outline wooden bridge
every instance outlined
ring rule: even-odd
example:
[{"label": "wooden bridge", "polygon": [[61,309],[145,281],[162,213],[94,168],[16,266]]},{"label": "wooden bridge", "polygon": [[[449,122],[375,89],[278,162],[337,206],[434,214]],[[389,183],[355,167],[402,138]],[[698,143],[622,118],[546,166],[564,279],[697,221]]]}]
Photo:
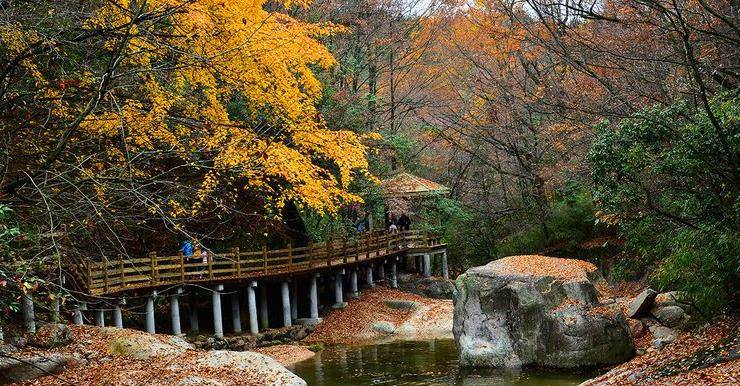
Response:
[{"label": "wooden bridge", "polygon": [[[344,307],[345,291],[350,298],[359,296],[358,273],[363,272],[363,285],[370,288],[377,282],[372,275],[377,272],[377,279],[388,282],[392,288],[397,287],[397,263],[404,263],[404,259],[415,258],[412,266],[425,276],[432,275],[431,258],[437,256],[441,257],[439,268],[444,279],[448,276],[446,247],[437,236],[418,231],[391,232],[375,231],[356,235],[352,238],[273,250],[263,248],[257,251],[245,251],[235,248],[225,253],[208,253],[204,256],[159,256],[153,252],[145,257],[129,259],[106,260],[102,262],[78,262],[69,266],[69,276],[89,296],[78,298],[72,314],[75,324],[84,324],[86,313],[93,311],[95,323],[103,327],[106,323],[106,313],[113,310],[112,321],[114,326],[123,327],[123,308],[127,306],[127,300],[144,299],[146,331],[156,333],[155,299],[164,296],[169,299],[171,325],[170,332],[177,335],[181,334],[179,297],[184,296],[186,286],[192,291],[187,307],[190,318],[189,328],[198,332],[199,309],[203,293],[210,293],[212,309],[214,336],[224,337],[221,302],[222,294],[229,294],[231,306],[230,311],[232,332],[240,333],[242,329],[240,305],[246,299],[250,333],[257,334],[260,328],[270,328],[270,307],[281,306],[282,326],[290,326],[294,323],[315,323],[319,321],[320,292],[319,279],[323,281],[323,289],[333,288],[333,307]],[[28,331],[36,331],[32,296],[29,292],[22,299],[24,320]],[[279,302],[268,302],[268,289],[274,289],[279,285]],[[59,302],[57,298],[53,307],[55,320],[60,319]],[[254,290],[259,289],[259,302]]]},{"label": "wooden bridge", "polygon": [[[102,262],[83,262],[85,284],[89,293],[98,296],[115,296],[128,291],[160,288],[189,283],[222,283],[285,276],[325,269],[354,265],[358,263],[398,256],[420,256],[446,251],[446,245],[440,242],[440,238],[420,231],[407,231],[395,233],[376,231],[364,233],[353,238],[314,244],[309,242],[308,246],[269,250],[265,247],[257,251],[243,251],[237,248],[225,253],[207,253],[206,261],[200,256],[185,256],[181,253],[173,256],[160,256],[152,251],[147,257],[128,259],[109,260]],[[442,264],[443,275],[446,276],[446,264]]]},{"label": "wooden bridge", "polygon": [[[431,257],[440,256],[441,275],[447,279],[446,245],[440,242],[440,238],[420,231],[389,232],[377,231],[363,233],[352,238],[274,250],[243,251],[237,248],[225,253],[207,253],[205,259],[201,256],[159,256],[153,252],[143,258],[109,260],[101,262],[79,262],[76,275],[90,295],[92,310],[85,301],[79,303],[73,314],[75,323],[84,324],[84,312],[95,311],[95,324],[105,325],[106,304],[113,304],[113,325],[123,327],[122,308],[126,298],[145,296],[146,331],[154,333],[156,329],[154,300],[165,292],[170,301],[171,333],[181,334],[179,297],[183,294],[185,285],[210,290],[211,296],[214,336],[223,337],[224,331],[222,318],[221,297],[225,287],[230,287],[232,327],[235,333],[241,332],[240,293],[245,289],[250,333],[259,333],[258,320],[261,328],[270,328],[267,290],[279,283],[282,312],[282,326],[289,326],[293,323],[315,323],[319,320],[319,292],[318,279],[322,274],[324,279],[333,277],[335,307],[343,307],[345,292],[351,297],[358,297],[358,272],[364,271],[364,285],[371,288],[374,284],[373,272],[377,271],[378,279],[385,281],[385,272],[389,270],[388,281],[391,287],[397,287],[397,264],[407,258],[415,258],[414,265],[424,276],[431,276]],[[191,301],[188,306],[191,330],[198,330],[198,301]],[[304,317],[299,317],[299,297],[304,297]],[[254,292],[259,286],[260,298],[258,303]],[[300,283],[307,291],[298,291]],[[350,289],[345,291],[345,281]],[[96,299],[106,299],[103,303]]]}]

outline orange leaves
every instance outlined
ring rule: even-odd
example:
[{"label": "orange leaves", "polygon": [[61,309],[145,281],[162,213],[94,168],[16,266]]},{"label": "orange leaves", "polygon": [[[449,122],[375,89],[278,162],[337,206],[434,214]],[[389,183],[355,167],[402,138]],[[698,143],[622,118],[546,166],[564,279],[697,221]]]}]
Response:
[{"label": "orange leaves", "polygon": [[[90,135],[114,139],[125,133],[130,152],[174,151],[186,164],[197,160],[212,164],[214,169],[203,174],[191,208],[173,207],[171,212],[195,214],[227,178],[235,175],[241,180],[235,184],[257,195],[264,195],[267,202],[279,207],[289,199],[321,212],[335,212],[342,201],[360,199],[346,191],[355,172],[367,173],[366,149],[358,135],[345,131],[333,131],[325,128],[315,106],[322,94],[321,83],[314,73],[314,69],[326,70],[336,64],[334,57],[317,38],[341,31],[342,27],[331,24],[315,24],[299,21],[285,14],[265,10],[265,1],[203,0],[195,2],[176,0],[152,0],[148,6],[153,9],[178,8],[168,20],[169,26],[143,25],[133,30],[121,67],[134,75],[133,83],[109,93],[103,104],[114,107],[93,115],[84,122],[83,129]],[[127,11],[136,5],[122,7],[107,3],[90,21],[91,26],[126,26],[135,14]],[[282,2],[287,7],[308,5],[306,0]],[[239,99],[239,108],[234,108],[234,99]]]}]

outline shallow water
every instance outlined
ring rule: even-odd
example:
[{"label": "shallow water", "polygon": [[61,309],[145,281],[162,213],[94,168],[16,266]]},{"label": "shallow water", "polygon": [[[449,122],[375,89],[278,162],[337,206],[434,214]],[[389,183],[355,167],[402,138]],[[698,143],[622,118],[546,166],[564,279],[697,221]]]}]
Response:
[{"label": "shallow water", "polygon": [[526,369],[516,372],[473,370],[463,370],[458,367],[458,354],[453,340],[437,340],[435,341],[407,341],[361,346],[329,346],[312,358],[294,365],[292,370],[310,385],[481,385],[505,385],[554,386],[576,385],[589,378],[591,374],[570,374],[532,369]]}]

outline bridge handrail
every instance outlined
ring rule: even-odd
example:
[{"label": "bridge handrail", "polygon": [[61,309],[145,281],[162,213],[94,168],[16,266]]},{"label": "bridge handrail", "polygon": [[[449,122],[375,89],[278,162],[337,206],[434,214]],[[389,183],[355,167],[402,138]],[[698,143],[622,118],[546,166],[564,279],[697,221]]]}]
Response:
[{"label": "bridge handrail", "polygon": [[222,253],[207,253],[207,260],[202,262],[202,256],[183,256],[181,252],[176,255],[159,256],[154,252],[150,252],[147,257],[110,259],[98,262],[85,262],[81,270],[88,292],[93,295],[106,294],[140,288],[161,286],[189,282],[204,282],[216,280],[226,280],[284,274],[350,263],[370,259],[397,252],[403,249],[433,247],[442,245],[439,236],[431,235],[421,231],[404,231],[396,233],[390,233],[386,231],[374,231],[360,234],[352,238],[332,239],[322,243],[310,243],[306,246],[294,247],[290,244],[285,248],[270,250],[264,246],[258,251],[242,251],[237,247]]}]

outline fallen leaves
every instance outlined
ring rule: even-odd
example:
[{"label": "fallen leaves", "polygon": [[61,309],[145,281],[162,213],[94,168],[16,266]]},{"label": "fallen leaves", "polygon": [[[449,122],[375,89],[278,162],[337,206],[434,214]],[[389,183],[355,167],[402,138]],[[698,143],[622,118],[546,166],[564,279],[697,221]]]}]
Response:
[{"label": "fallen leaves", "polygon": [[[740,317],[723,317],[702,328],[680,334],[675,341],[659,351],[650,348],[645,355],[639,356],[630,361],[616,367],[603,376],[588,381],[585,385],[713,385],[732,385],[740,383],[740,354],[738,350]],[[636,348],[649,346],[652,334],[647,333],[636,340]]]},{"label": "fallen leaves", "polygon": [[[371,330],[370,326],[377,321],[387,321],[397,327],[410,319],[414,314],[414,310],[392,308],[383,302],[390,300],[405,300],[432,307],[432,311],[426,314],[432,316],[435,312],[439,315],[451,315],[451,302],[437,299],[431,299],[398,290],[381,287],[374,288],[362,291],[361,298],[356,300],[350,300],[346,308],[332,311],[303,342],[340,343],[362,343],[376,338],[381,335]],[[449,310],[441,308],[448,306]]]},{"label": "fallen leaves", "polygon": [[539,255],[520,255],[507,257],[491,262],[487,267],[493,269],[502,274],[521,274],[529,276],[550,276],[565,280],[584,280],[588,279],[588,274],[596,271],[597,267],[589,262],[573,259],[558,258]]}]

